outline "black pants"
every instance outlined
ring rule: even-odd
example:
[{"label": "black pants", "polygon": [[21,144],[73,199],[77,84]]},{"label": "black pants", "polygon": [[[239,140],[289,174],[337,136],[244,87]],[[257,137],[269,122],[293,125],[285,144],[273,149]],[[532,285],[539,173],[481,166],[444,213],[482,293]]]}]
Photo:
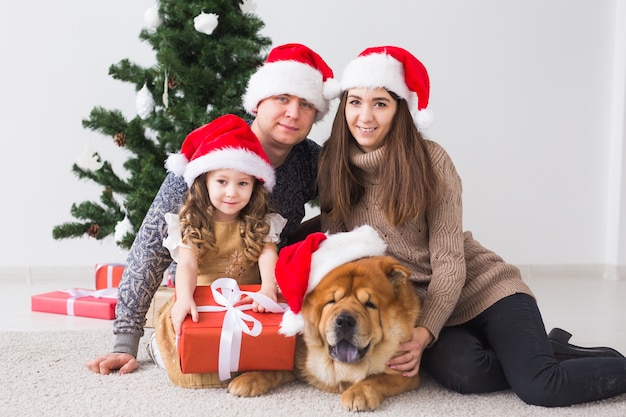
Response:
[{"label": "black pants", "polygon": [[626,392],[626,358],[589,358],[569,360],[558,363],[554,357],[536,301],[530,295],[516,294],[501,300],[472,320],[462,325],[443,328],[437,342],[424,352],[421,366],[444,386],[460,393],[480,393],[511,389],[525,402],[529,404],[549,407],[568,406],[574,404],[609,398]]}]

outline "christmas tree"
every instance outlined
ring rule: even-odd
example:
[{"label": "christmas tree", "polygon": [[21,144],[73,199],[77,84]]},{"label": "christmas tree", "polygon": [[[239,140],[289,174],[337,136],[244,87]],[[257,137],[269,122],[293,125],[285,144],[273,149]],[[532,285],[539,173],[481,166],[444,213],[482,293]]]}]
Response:
[{"label": "christmas tree", "polygon": [[86,201],[72,205],[70,213],[77,220],[53,227],[53,239],[75,238],[86,235],[99,240],[113,234],[118,246],[129,249],[145,215],[166,174],[164,162],[168,154],[178,151],[186,135],[194,129],[226,113],[233,113],[246,117],[240,103],[249,77],[265,58],[261,51],[270,46],[271,40],[258,34],[265,24],[253,14],[254,6],[252,0],[209,0],[201,1],[179,0],[158,0],[157,6],[147,10],[144,17],[147,27],[140,32],[140,40],[149,42],[156,54],[156,64],[150,68],[143,68],[126,59],[109,67],[109,75],[115,79],[133,84],[137,91],[137,116],[128,121],[120,111],[95,107],[83,122],[83,127],[104,134],[114,145],[127,149],[133,155],[123,164],[127,175],[122,176],[115,172],[110,162],[103,161],[96,152],[71,167],[77,178],[91,180],[104,187],[99,201]]}]

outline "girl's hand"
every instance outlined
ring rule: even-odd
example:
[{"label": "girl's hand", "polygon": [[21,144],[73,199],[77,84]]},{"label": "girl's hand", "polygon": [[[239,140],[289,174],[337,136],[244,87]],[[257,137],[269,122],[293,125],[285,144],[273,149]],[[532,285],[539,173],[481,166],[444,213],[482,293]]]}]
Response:
[{"label": "girl's hand", "polygon": [[401,344],[398,349],[399,353],[388,361],[387,364],[390,368],[401,371],[403,376],[410,377],[414,376],[418,374],[423,351],[431,342],[434,339],[429,330],[421,326],[413,328],[412,335],[412,339],[409,341]]},{"label": "girl's hand", "polygon": [[187,315],[191,315],[193,322],[198,322],[198,314],[197,307],[193,299],[189,300],[179,300],[177,299],[172,307],[171,314],[172,322],[175,332],[177,339],[180,338],[182,326],[183,322],[187,316]]},{"label": "girl's hand", "polygon": [[[275,302],[277,302],[277,294],[276,287],[262,286],[258,293],[262,294],[273,300]],[[257,302],[253,300],[253,311],[262,313],[267,311],[264,307]]]}]

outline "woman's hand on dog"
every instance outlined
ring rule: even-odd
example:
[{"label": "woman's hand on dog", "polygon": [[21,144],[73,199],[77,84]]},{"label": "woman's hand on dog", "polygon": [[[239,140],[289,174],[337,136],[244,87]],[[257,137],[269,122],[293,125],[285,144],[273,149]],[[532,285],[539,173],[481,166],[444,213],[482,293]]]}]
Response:
[{"label": "woman's hand on dog", "polygon": [[403,376],[408,377],[412,377],[418,374],[423,350],[432,342],[433,337],[429,330],[421,326],[413,328],[411,340],[400,345],[398,349],[401,353],[389,360],[386,364],[392,369],[401,371]]}]

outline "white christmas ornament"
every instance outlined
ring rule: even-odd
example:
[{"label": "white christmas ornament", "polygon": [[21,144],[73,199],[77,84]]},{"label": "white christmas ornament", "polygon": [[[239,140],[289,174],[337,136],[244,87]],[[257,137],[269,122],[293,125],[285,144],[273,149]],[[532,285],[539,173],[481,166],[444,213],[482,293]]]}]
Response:
[{"label": "white christmas ornament", "polygon": [[165,73],[164,80],[164,91],[162,95],[162,101],[165,108],[167,109],[169,105],[169,101],[168,82],[168,77],[167,73]]},{"label": "white christmas ornament", "polygon": [[132,233],[133,229],[132,225],[127,216],[124,219],[116,224],[114,232],[114,238],[115,242],[121,242],[127,233]]},{"label": "white christmas ornament", "polygon": [[97,152],[94,151],[89,144],[86,144],[83,153],[79,157],[76,163],[79,167],[85,170],[97,171],[97,170],[101,169],[104,163],[102,162],[100,157]]},{"label": "white christmas ornament", "polygon": [[161,18],[158,13],[158,6],[153,6],[148,8],[144,14],[144,20],[147,26],[154,29],[158,28],[163,22]]},{"label": "white christmas ornament", "polygon": [[206,13],[202,12],[194,18],[194,28],[199,32],[203,33],[207,35],[211,35],[217,26],[218,24],[218,15],[213,13]]},{"label": "white christmas ornament", "polygon": [[240,6],[240,9],[242,13],[253,13],[256,9],[256,3],[252,0],[244,0]]},{"label": "white christmas ornament", "polygon": [[148,118],[154,109],[155,103],[152,94],[145,83],[141,90],[138,91],[136,98],[136,107],[137,113],[140,118],[144,120]]}]

